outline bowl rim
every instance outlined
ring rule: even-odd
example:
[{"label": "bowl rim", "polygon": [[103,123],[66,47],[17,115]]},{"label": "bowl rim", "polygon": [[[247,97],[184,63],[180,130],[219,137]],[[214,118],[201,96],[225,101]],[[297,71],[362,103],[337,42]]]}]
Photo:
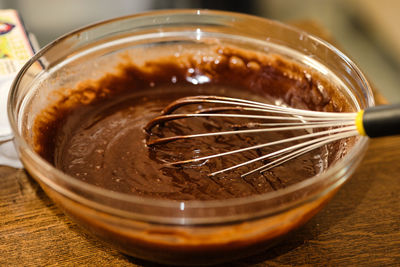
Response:
[{"label": "bowl rim", "polygon": [[[242,18],[254,21],[268,22],[292,31],[305,35],[309,38],[333,51],[354,70],[363,86],[367,106],[373,106],[374,102],[372,90],[365,76],[352,60],[334,46],[322,39],[295,27],[273,20],[246,14],[233,12],[209,10],[197,9],[168,9],[162,10],[150,11],[137,14],[123,16],[102,21],[85,26],[65,34],[50,43],[38,51],[21,69],[16,76],[11,87],[8,99],[8,116],[14,136],[14,142],[17,142],[23,151],[42,167],[54,173],[66,184],[79,187],[92,193],[127,202],[134,204],[145,204],[149,206],[166,207],[180,210],[184,202],[185,209],[196,208],[217,208],[240,205],[250,204],[255,202],[266,201],[296,192],[327,179],[346,167],[346,163],[359,156],[366,148],[368,144],[368,138],[364,137],[360,137],[350,151],[342,158],[324,172],[300,182],[289,186],[285,188],[263,194],[223,200],[207,200],[203,201],[199,200],[189,200],[181,201],[177,200],[159,199],[144,197],[113,191],[94,185],[87,183],[66,174],[56,168],[36,153],[27,143],[19,133],[16,117],[16,111],[11,104],[16,96],[19,86],[20,81],[31,65],[38,61],[48,50],[72,36],[79,34],[88,30],[115,22],[131,19],[154,16],[173,15],[189,15],[196,16],[209,15],[226,16],[234,18]],[[42,181],[48,185],[48,181]],[[309,198],[302,201],[309,200]]]}]

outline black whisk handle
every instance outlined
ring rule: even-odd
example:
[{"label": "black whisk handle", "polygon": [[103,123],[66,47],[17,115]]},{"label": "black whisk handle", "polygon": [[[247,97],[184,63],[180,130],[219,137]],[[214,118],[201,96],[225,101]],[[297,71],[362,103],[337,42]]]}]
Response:
[{"label": "black whisk handle", "polygon": [[371,138],[378,137],[396,135],[400,134],[400,102],[399,104],[387,105],[378,106],[369,108],[364,110],[362,118],[362,122],[365,134]]}]

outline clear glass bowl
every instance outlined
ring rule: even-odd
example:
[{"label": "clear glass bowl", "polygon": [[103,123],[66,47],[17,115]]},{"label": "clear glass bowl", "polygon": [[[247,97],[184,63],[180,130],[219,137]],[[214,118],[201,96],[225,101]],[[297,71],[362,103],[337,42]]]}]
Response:
[{"label": "clear glass bowl", "polygon": [[[98,78],[115,67],[119,59],[115,55],[123,51],[137,51],[158,46],[195,45],[207,46],[211,40],[265,53],[274,52],[309,66],[324,75],[330,74],[340,84],[339,88],[356,110],[374,105],[373,97],[367,81],[352,61],[331,45],[302,31],[274,21],[241,14],[203,10],[166,10],[124,17],[95,24],[78,30],[61,37],[38,52],[21,70],[15,80],[10,93],[8,110],[18,152],[25,167],[59,207],[80,225],[101,239],[132,256],[161,263],[182,264],[209,264],[227,261],[253,254],[269,247],[279,238],[306,222],[324,206],[355,169],[367,147],[368,138],[359,137],[346,155],[320,175],[271,193],[221,201],[172,201],[146,198],[114,192],[80,181],[56,169],[34,151],[32,125],[35,118],[42,109],[57,98],[52,92],[61,88],[72,88],[81,81]],[[165,49],[166,53],[177,53],[172,49]],[[149,52],[148,59],[154,59],[155,55]]]}]

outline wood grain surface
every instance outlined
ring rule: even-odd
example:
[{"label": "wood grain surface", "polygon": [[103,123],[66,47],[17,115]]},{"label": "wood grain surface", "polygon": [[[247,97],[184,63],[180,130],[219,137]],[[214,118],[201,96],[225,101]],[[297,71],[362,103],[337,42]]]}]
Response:
[{"label": "wood grain surface", "polygon": [[[248,265],[265,266],[283,266],[302,265],[327,266],[400,266],[400,137],[389,137],[372,141],[365,157],[357,171],[326,207],[304,226],[289,236],[286,240],[267,252],[260,255],[227,264],[227,266],[244,266]],[[36,182],[23,170],[0,166],[0,266],[88,265],[93,266],[155,266],[157,265],[124,255],[86,234],[74,223],[61,212],[44,193]],[[295,25],[327,38],[326,32],[314,23],[302,22]],[[382,104],[385,100],[377,94],[377,102]]]}]

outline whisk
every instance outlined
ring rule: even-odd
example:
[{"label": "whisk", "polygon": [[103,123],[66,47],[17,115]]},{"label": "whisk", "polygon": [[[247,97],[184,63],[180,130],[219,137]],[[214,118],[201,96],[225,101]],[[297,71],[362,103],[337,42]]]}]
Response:
[{"label": "whisk", "polygon": [[[355,112],[346,113],[338,112],[322,112],[305,110],[257,102],[248,100],[219,96],[205,95],[207,96],[191,96],[178,99],[170,104],[162,111],[160,116],[153,119],[145,126],[145,130],[148,134],[152,133],[154,127],[168,127],[163,125],[169,121],[191,118],[202,118],[218,117],[248,119],[257,119],[264,122],[249,122],[239,126],[233,125],[233,130],[190,134],[156,138],[147,140],[148,147],[158,146],[179,140],[212,136],[242,134],[255,134],[263,132],[283,131],[304,130],[304,134],[292,137],[236,149],[221,153],[211,154],[200,157],[168,163],[173,166],[197,162],[203,162],[215,158],[257,149],[296,142],[298,143],[272,152],[209,174],[212,176],[260,161],[269,162],[241,175],[242,177],[257,172],[264,172],[315,149],[336,141],[359,135],[373,138],[376,137],[400,134],[400,104],[373,107]],[[194,113],[179,113],[180,108],[188,105],[195,105],[197,109]],[[214,105],[208,108],[201,108],[205,103]]]}]

